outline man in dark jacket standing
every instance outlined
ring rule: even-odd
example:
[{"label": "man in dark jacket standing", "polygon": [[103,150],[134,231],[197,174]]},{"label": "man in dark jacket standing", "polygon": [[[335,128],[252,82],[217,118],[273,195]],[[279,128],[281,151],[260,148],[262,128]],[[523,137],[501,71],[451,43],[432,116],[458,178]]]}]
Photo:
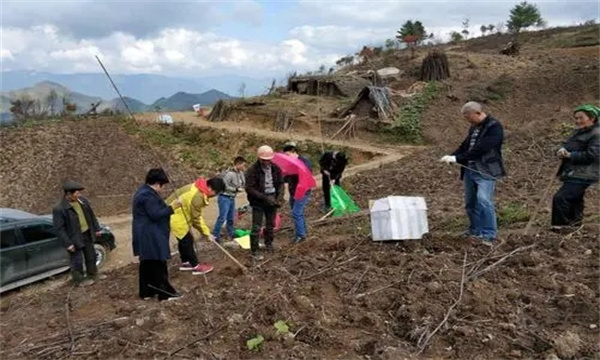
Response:
[{"label": "man in dark jacket standing", "polygon": [[[69,253],[70,257],[71,276],[75,284],[90,285],[94,283],[92,279],[97,276],[96,257],[94,246],[94,238],[98,235],[100,228],[97,220],[88,200],[81,196],[81,192],[85,189],[82,185],[73,181],[66,181],[63,185],[64,195],[60,202],[53,209],[53,224],[58,237]],[[85,261],[85,269],[86,279],[84,273],[84,259]]]},{"label": "man in dark jacket standing", "polygon": [[319,162],[322,178],[322,187],[324,199],[324,205],[322,211],[325,213],[331,209],[331,182],[339,186],[341,185],[341,178],[348,161],[346,154],[344,152],[334,151],[326,151],[321,155]]},{"label": "man in dark jacket standing", "polygon": [[468,102],[462,107],[461,112],[464,117],[471,125],[467,136],[459,147],[453,154],[442,157],[440,161],[447,163],[458,163],[462,165],[461,175],[464,185],[465,208],[471,224],[465,235],[476,239],[487,245],[493,245],[497,235],[497,224],[494,201],[495,181],[505,175],[501,150],[504,138],[502,125],[499,121],[483,112],[481,104],[474,102]]},{"label": "man in dark jacket standing", "polygon": [[132,236],[134,256],[139,256],[139,296],[143,299],[148,299],[158,295],[159,300],[175,299],[181,297],[170,284],[168,278],[168,272],[166,260],[170,257],[169,237],[170,233],[170,218],[176,208],[181,206],[181,199],[176,199],[169,207],[160,195],[167,189],[165,185],[169,183],[168,177],[162,169],[151,169],[147,174],[145,182],[136,192],[133,198],[132,211]]},{"label": "man in dark jacket standing", "polygon": [[259,236],[264,217],[266,222],[264,233],[265,246],[267,251],[273,251],[274,230],[277,208],[281,207],[283,203],[284,189],[284,182],[281,169],[275,164],[271,162],[274,157],[274,151],[270,146],[264,145],[257,149],[258,161],[249,167],[245,176],[246,180],[246,191],[248,200],[252,210],[252,227],[250,237],[252,257],[256,261],[263,259],[259,252]]}]

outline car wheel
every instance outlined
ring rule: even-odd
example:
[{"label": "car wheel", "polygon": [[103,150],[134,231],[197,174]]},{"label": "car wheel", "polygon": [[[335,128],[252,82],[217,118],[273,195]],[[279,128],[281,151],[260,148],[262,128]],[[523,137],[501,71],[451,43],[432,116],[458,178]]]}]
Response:
[{"label": "car wheel", "polygon": [[99,244],[94,244],[94,248],[96,256],[96,264],[97,268],[100,268],[106,261],[107,255],[107,251],[105,247]]}]

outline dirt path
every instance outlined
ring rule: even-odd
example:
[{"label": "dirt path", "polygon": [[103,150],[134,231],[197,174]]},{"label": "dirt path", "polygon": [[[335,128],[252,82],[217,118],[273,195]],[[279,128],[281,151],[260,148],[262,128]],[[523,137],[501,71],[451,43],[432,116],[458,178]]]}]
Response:
[{"label": "dirt path", "polygon": [[[300,132],[278,132],[256,127],[239,122],[231,122],[227,121],[221,122],[211,122],[199,117],[194,112],[175,112],[170,114],[176,122],[182,122],[192,124],[201,127],[226,130],[233,133],[250,133],[264,137],[281,140],[294,140],[311,141],[317,143],[323,143],[341,147],[346,147],[356,149],[365,152],[370,152],[375,154],[390,155],[400,152],[401,153],[423,147],[418,146],[402,145],[403,146],[383,145],[376,145],[355,140],[350,141],[334,140]],[[155,114],[147,113],[135,117],[139,120],[155,122]]]},{"label": "dirt path", "polygon": [[[425,148],[420,146],[381,146],[355,141],[351,142],[325,139],[325,143],[341,147],[346,147],[381,155],[368,162],[348,167],[344,173],[344,178],[358,173],[376,169],[395,162],[412,153]],[[317,136],[300,133],[282,133],[249,126],[243,123],[223,122],[210,122],[197,117],[194,112],[177,112],[171,114],[174,120],[192,124],[202,127],[221,129],[234,133],[250,133],[269,138],[285,140],[308,140],[320,143],[324,140]],[[105,268],[110,269],[127,265],[134,260],[131,245],[131,215],[120,215],[101,218],[102,222],[110,227],[115,235],[118,247],[108,258]],[[211,201],[209,205],[204,211],[203,216],[207,224],[212,228],[218,215],[218,209],[216,201]],[[143,121],[154,121],[155,114],[143,114],[137,118]],[[238,207],[246,202],[246,196],[242,193],[238,197],[236,203]],[[321,175],[316,175],[317,187],[321,187]]]}]

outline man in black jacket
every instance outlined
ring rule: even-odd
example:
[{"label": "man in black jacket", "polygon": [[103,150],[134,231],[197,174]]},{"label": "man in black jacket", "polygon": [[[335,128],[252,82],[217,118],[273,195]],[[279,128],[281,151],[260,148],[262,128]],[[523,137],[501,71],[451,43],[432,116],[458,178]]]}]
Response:
[{"label": "man in black jacket", "polygon": [[266,222],[264,233],[265,246],[267,251],[273,251],[274,229],[277,209],[283,205],[284,187],[284,183],[282,171],[276,164],[272,163],[274,156],[274,151],[270,146],[264,145],[257,150],[258,161],[248,168],[245,176],[246,182],[245,188],[249,203],[252,209],[252,227],[250,236],[252,257],[256,261],[263,259],[259,252],[259,236],[264,217]]},{"label": "man in black jacket", "polygon": [[325,152],[324,152],[320,158],[319,162],[322,178],[322,187],[324,199],[324,206],[322,210],[325,213],[331,209],[331,181],[336,185],[340,186],[341,182],[341,178],[348,161],[346,154],[343,152],[330,150]]},{"label": "man in black jacket", "polygon": [[461,175],[464,185],[465,208],[471,224],[465,235],[481,240],[485,245],[493,245],[497,235],[497,224],[494,201],[495,181],[505,175],[501,150],[504,138],[502,125],[499,121],[483,112],[481,104],[474,102],[468,102],[461,108],[461,113],[471,125],[467,136],[459,147],[453,154],[442,157],[440,161],[447,163],[457,163],[462,165]]},{"label": "man in black jacket", "polygon": [[[64,196],[58,204],[53,209],[53,221],[55,230],[59,239],[69,253],[70,257],[71,276],[74,282],[79,285],[91,285],[95,281],[91,280],[97,276],[96,257],[94,246],[94,238],[98,235],[100,228],[97,220],[88,200],[81,196],[81,191],[85,188],[78,183],[73,181],[68,181],[63,184]],[[84,258],[85,260],[85,274],[87,274],[87,280],[84,275]]]}]

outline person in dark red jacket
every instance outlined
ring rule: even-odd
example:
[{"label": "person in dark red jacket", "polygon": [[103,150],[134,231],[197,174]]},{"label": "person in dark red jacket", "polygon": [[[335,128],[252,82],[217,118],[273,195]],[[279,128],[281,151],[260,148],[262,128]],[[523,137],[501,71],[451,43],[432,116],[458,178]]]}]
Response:
[{"label": "person in dark red jacket", "polygon": [[140,261],[139,268],[139,297],[143,299],[150,299],[157,295],[159,300],[175,299],[180,296],[169,282],[168,277],[167,261],[170,257],[169,237],[170,233],[170,218],[174,211],[181,206],[181,200],[177,199],[170,205],[166,204],[160,194],[166,190],[166,186],[169,182],[168,177],[162,169],[151,169],[147,174],[145,182],[136,192],[133,198],[132,209],[132,244],[134,256],[138,256]]}]

